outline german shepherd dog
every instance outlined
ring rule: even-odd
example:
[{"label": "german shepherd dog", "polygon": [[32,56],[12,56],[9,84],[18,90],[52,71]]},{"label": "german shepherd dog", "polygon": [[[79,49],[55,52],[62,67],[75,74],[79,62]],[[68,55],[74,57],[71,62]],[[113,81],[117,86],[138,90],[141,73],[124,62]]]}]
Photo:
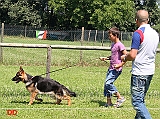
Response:
[{"label": "german shepherd dog", "polygon": [[41,94],[49,94],[54,95],[57,101],[56,104],[61,104],[59,103],[63,100],[68,100],[68,104],[70,107],[71,103],[71,97],[76,97],[76,93],[71,91],[63,85],[56,81],[52,79],[48,78],[44,78],[40,76],[33,76],[29,74],[26,73],[20,65],[20,69],[16,74],[16,76],[12,78],[12,81],[16,81],[14,82],[19,83],[21,81],[26,84],[26,89],[30,92],[31,96],[30,97],[30,101],[28,105],[32,105],[33,101],[36,100],[42,102],[43,100],[37,97],[39,96],[36,95]]}]

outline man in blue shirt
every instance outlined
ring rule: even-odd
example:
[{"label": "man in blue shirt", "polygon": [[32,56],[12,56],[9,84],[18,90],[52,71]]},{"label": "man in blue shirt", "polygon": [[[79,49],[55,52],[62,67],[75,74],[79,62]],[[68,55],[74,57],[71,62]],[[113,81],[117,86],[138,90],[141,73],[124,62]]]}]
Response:
[{"label": "man in blue shirt", "polygon": [[147,108],[146,108],[144,99],[147,92],[149,88],[153,75],[155,71],[155,61],[157,46],[158,48],[159,38],[158,33],[153,29],[152,29],[148,23],[149,17],[148,11],[144,10],[138,10],[136,14],[136,23],[139,28],[134,33],[132,38],[131,51],[126,55],[124,55],[121,57],[122,61],[126,62],[127,61],[132,61],[131,80],[131,92],[132,98],[131,96],[133,106],[136,111],[136,114],[135,119],[151,119],[151,116]]}]

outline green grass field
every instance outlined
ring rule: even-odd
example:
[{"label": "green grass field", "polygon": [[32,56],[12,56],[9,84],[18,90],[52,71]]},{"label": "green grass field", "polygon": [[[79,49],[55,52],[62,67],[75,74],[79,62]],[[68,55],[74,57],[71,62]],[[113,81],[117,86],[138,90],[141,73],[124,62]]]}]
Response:
[{"label": "green grass field", "polygon": [[[130,73],[131,65],[128,61],[124,68],[122,73],[115,83],[116,86],[121,94],[125,96],[127,100],[125,102],[120,108],[104,108],[103,106],[106,100],[103,96],[103,85],[106,74],[109,65],[96,59],[100,56],[110,55],[110,52],[104,51],[83,51],[83,61],[84,65],[79,65],[56,72],[51,73],[50,77],[56,80],[77,93],[77,97],[72,97],[72,104],[70,107],[67,105],[67,101],[62,101],[61,105],[54,105],[55,100],[51,97],[47,95],[39,95],[43,100],[42,104],[36,101],[30,106],[26,104],[28,104],[30,95],[25,89],[25,85],[21,82],[17,84],[11,81],[11,79],[19,69],[19,65],[22,65],[24,70],[28,73],[33,75],[37,75],[45,73],[46,67],[46,49],[8,48],[3,48],[3,63],[0,64],[0,77],[1,81],[0,86],[0,118],[3,119],[52,119],[50,118],[59,119],[105,119],[103,118],[112,119],[134,119],[135,111],[131,105],[130,90]],[[146,104],[151,114],[153,119],[159,119],[160,106],[160,76],[159,72],[160,68],[160,55],[157,53],[156,66],[156,71],[151,84],[149,91],[146,96]],[[79,62],[79,51],[71,50],[56,50],[52,49],[52,60],[51,71],[54,70],[59,69],[68,65],[71,65]],[[12,41],[20,43],[28,43],[28,41],[31,43],[59,44],[63,44],[78,45],[78,43],[71,42],[46,41],[48,40],[43,41],[34,39],[25,39],[8,37],[3,40],[10,43]],[[18,114],[15,116],[8,116],[6,111],[10,109],[14,109],[18,111]],[[116,102],[116,97],[113,97],[113,102]],[[95,45],[97,44],[91,43]]]}]

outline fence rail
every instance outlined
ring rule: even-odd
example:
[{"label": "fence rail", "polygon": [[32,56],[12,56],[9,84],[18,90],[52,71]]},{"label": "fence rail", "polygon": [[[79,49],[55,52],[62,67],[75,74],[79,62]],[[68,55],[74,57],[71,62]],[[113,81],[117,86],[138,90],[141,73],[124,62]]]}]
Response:
[{"label": "fence rail", "polygon": [[[81,46],[67,45],[56,45],[42,44],[29,44],[15,43],[0,43],[0,46],[3,47],[15,47],[30,48],[46,48],[50,47],[54,49],[67,49],[82,50],[101,50],[110,51],[110,47],[98,46]],[[129,51],[130,51],[130,47],[126,47],[126,50]],[[157,51],[157,53],[160,53],[160,48],[158,48]]]},{"label": "fence rail", "polygon": [[46,48],[51,46],[47,44],[29,44],[15,43],[0,43],[0,46],[3,47],[17,47],[30,48]]},{"label": "fence rail", "polygon": [[[26,48],[47,48],[47,52],[46,67],[46,75],[47,73],[46,77],[50,77],[50,74],[47,72],[50,72],[51,58],[52,53],[51,55],[52,48],[53,49],[66,49],[81,50],[103,50],[110,51],[110,47],[96,46],[81,46],[65,45],[56,45],[40,44],[29,44],[13,43],[0,43],[0,47],[11,47]],[[128,52],[130,49],[128,46],[127,48]],[[157,49],[157,52],[160,52],[160,49]]]}]

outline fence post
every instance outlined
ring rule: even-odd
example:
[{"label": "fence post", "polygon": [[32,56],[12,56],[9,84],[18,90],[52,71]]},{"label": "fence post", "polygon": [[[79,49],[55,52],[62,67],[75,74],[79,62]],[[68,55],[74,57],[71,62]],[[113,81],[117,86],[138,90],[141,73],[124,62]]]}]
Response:
[{"label": "fence post", "polygon": [[88,43],[90,40],[90,38],[91,30],[89,30],[88,39]]},{"label": "fence post", "polygon": [[50,73],[51,60],[51,55],[52,49],[50,45],[48,48],[47,46],[47,58],[46,67],[46,71],[47,75],[46,73],[46,78],[50,78],[50,74],[49,71]]},{"label": "fence post", "polygon": [[[82,27],[82,31],[81,38],[80,43],[81,41],[81,46],[83,46],[84,36],[84,27]],[[82,56],[83,54],[82,50],[80,50],[80,61],[82,64]]]},{"label": "fence post", "polygon": [[104,46],[104,31],[103,29],[102,38],[102,46]]},{"label": "fence post", "polygon": [[[3,42],[4,30],[4,23],[2,23],[1,34],[1,42],[0,40],[1,44]],[[3,60],[3,50],[1,46],[0,48],[0,61],[2,64]]]},{"label": "fence post", "polygon": [[95,38],[95,43],[97,40],[97,31],[96,29]]},{"label": "fence post", "polygon": [[120,32],[121,33],[120,37],[121,36],[120,40],[122,41],[123,39],[122,40],[123,36],[123,34],[124,33]]},{"label": "fence post", "polygon": [[26,38],[27,26],[26,24],[25,29],[24,37]]}]

